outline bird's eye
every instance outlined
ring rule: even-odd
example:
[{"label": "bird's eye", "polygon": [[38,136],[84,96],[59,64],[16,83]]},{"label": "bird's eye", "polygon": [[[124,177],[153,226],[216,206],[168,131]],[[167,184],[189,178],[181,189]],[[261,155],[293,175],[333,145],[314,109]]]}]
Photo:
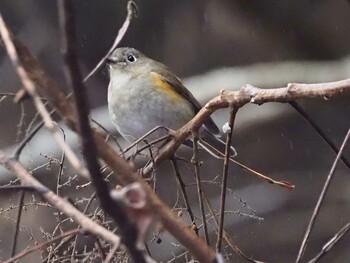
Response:
[{"label": "bird's eye", "polygon": [[136,57],[130,54],[127,56],[127,60],[130,62],[135,62],[136,61]]}]

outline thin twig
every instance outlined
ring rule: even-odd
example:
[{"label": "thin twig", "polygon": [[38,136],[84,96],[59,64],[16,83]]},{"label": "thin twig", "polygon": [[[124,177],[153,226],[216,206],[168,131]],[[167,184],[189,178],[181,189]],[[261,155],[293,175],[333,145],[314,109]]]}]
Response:
[{"label": "thin twig", "polygon": [[[31,130],[29,134],[27,133],[26,137],[25,137],[17,147],[14,153],[13,154],[13,158],[17,160],[19,160],[20,155],[22,151],[27,144],[37,133],[44,125],[44,121],[41,120],[34,129]],[[29,124],[28,130],[32,126],[38,114],[38,112],[32,121],[30,125]],[[49,114],[50,116],[56,112],[56,109],[54,109],[49,112]],[[70,92],[66,97],[67,99],[71,97],[72,93]],[[48,103],[49,102],[45,102],[45,107]],[[43,97],[42,100],[44,100]]]},{"label": "thin twig", "polygon": [[0,92],[0,96],[5,96],[3,97],[10,96],[16,96],[16,93],[8,92]]},{"label": "thin twig", "polygon": [[[338,148],[331,140],[327,135],[311,117],[307,113],[297,102],[293,101],[292,101],[288,103],[306,120],[319,135],[326,143],[330,146],[334,153],[338,154],[339,150]],[[349,171],[350,169],[350,163],[345,156],[341,155],[343,156],[340,157],[342,162],[345,164]]]},{"label": "thin twig", "polygon": [[195,231],[198,235],[198,229],[195,223],[195,220],[193,212],[189,202],[189,200],[186,189],[186,186],[183,181],[181,176],[177,162],[175,157],[171,159],[171,162],[173,166],[176,179],[181,190],[182,195],[186,206],[186,210],[188,213],[190,217],[191,221],[192,224],[195,225]]},{"label": "thin twig", "polygon": [[13,257],[15,255],[17,244],[20,222],[23,209],[23,204],[25,195],[25,191],[21,191],[20,194],[18,204],[18,208],[16,220],[15,229],[12,246],[11,253],[11,257]]},{"label": "thin twig", "polygon": [[226,138],[225,155],[223,171],[222,179],[220,207],[220,214],[219,227],[216,246],[217,252],[221,252],[222,239],[224,223],[225,206],[226,200],[226,190],[227,184],[228,172],[230,157],[230,150],[232,138],[233,128],[234,123],[237,110],[235,108],[231,107],[230,111],[230,115],[228,123],[229,127]]},{"label": "thin twig", "polygon": [[322,249],[319,254],[307,263],[314,263],[321,259],[325,254],[331,250],[333,246],[339,242],[350,230],[350,223],[348,223],[338,231],[322,248]]},{"label": "thin twig", "polygon": [[[245,259],[249,262],[256,263],[264,263],[261,261],[257,261],[253,259],[252,259],[246,255],[240,250],[236,244],[224,229],[223,232],[223,237],[224,239],[234,252],[236,253],[240,256]],[[203,197],[212,215],[217,226],[218,228],[219,226],[219,220],[216,214],[215,210],[209,200],[206,195],[203,195]]]},{"label": "thin twig", "polygon": [[44,193],[44,191],[46,190],[35,187],[26,185],[8,185],[4,186],[0,186],[0,192],[5,191],[20,191],[35,192]]},{"label": "thin twig", "polygon": [[117,36],[112,46],[105,56],[101,59],[91,72],[84,78],[83,82],[86,82],[100,67],[104,64],[106,60],[111,54],[118,45],[123,38],[128,29],[129,26],[131,21],[134,17],[137,17],[137,6],[134,1],[129,1],[127,7],[127,16],[125,21],[121,28],[120,28]]},{"label": "thin twig", "polygon": [[[121,154],[124,154],[134,147],[136,145],[145,140],[148,136],[157,131],[161,129],[163,129],[169,132],[170,131],[169,128],[162,126],[158,126],[154,128],[135,141],[123,150]],[[163,140],[169,136],[167,135],[165,136],[164,136],[155,140],[155,142],[152,142],[153,144]]]},{"label": "thin twig", "polygon": [[13,157],[15,160],[19,160],[20,155],[22,151],[27,144],[37,133],[44,125],[44,122],[40,122],[27,136],[23,139],[16,149],[13,155]]},{"label": "thin twig", "polygon": [[[149,149],[156,144],[160,142],[164,141],[165,144],[169,138],[170,135],[168,134],[151,141],[152,142],[148,142],[144,145],[138,148],[138,146],[135,152],[127,158],[126,159],[126,160],[130,160],[131,156],[132,157],[138,156],[136,155],[143,153],[141,152],[148,148]],[[123,154],[126,152],[124,149]],[[153,165],[154,167],[155,168],[155,162]],[[150,161],[154,162],[154,159]],[[146,166],[149,164],[147,163],[145,166]],[[160,146],[161,147],[156,147],[158,148],[162,147]],[[154,172],[155,169],[152,171]],[[146,141],[145,139],[144,142]]]},{"label": "thin twig", "polygon": [[[59,195],[59,190],[61,187],[61,181],[63,173],[63,169],[65,160],[65,153],[66,152],[62,151],[61,156],[61,158],[59,162],[59,169],[57,177],[56,188],[56,194]],[[61,213],[59,211],[57,214],[57,218],[60,226],[61,221],[62,221],[61,217]],[[60,126],[61,132],[62,132],[64,141],[66,141],[66,136],[64,131]]]},{"label": "thin twig", "polygon": [[346,135],[334,162],[325,182],[324,186],[319,197],[311,218],[308,225],[301,244],[296,261],[296,263],[300,262],[301,259],[305,251],[309,238],[309,236],[312,230],[319,212],[321,206],[323,202],[328,189],[335,172],[337,166],[341,156],[350,137],[350,129],[349,129]]},{"label": "thin twig", "polygon": [[113,246],[109,252],[108,254],[103,261],[103,263],[109,263],[114,255],[118,248],[118,246]]},{"label": "thin twig", "polygon": [[274,184],[279,186],[285,189],[289,190],[293,190],[295,187],[295,185],[294,185],[289,182],[283,181],[279,181],[274,179],[254,170],[247,166],[231,158],[230,159],[231,163],[232,162],[250,174],[270,184]]},{"label": "thin twig", "polygon": [[200,209],[202,222],[204,230],[204,231],[205,240],[208,246],[210,243],[208,229],[205,212],[203,201],[203,192],[200,174],[200,168],[199,170],[200,164],[198,158],[198,133],[195,131],[193,131],[193,156],[191,160],[192,164],[194,165],[194,169],[197,187],[197,191]]},{"label": "thin twig", "polygon": [[[94,192],[91,196],[85,207],[83,211],[83,214],[86,214],[88,209],[92,202],[95,198],[96,196],[96,192]],[[78,242],[78,237],[76,234],[75,239],[73,243],[73,246],[71,256],[71,262],[75,261],[74,260],[74,257],[76,249]],[[78,228],[80,229],[81,227],[79,224]]]},{"label": "thin twig", "polygon": [[108,131],[105,127],[95,120],[93,119],[91,119],[91,122],[94,123],[100,128],[107,134],[106,138],[107,142],[109,137],[110,137],[114,140],[113,141],[117,146],[120,152],[124,151],[123,150],[120,144],[117,139],[117,136],[115,136]]},{"label": "thin twig", "polygon": [[23,132],[24,120],[26,113],[25,115],[24,103],[19,103],[21,113],[20,116],[19,123],[17,125],[17,131],[15,143],[16,142],[17,144],[19,140],[20,142],[20,136]]},{"label": "thin twig", "polygon": [[38,181],[24,168],[22,164],[15,160],[7,157],[4,152],[0,150],[0,164],[6,167],[10,171],[16,175],[20,180],[22,184],[26,185],[31,186],[38,189],[42,189],[44,190],[37,193],[47,200],[52,206],[61,211],[81,225],[84,230],[90,233],[100,237],[114,244],[120,244],[120,238],[116,235],[98,224],[92,220],[82,213],[65,199],[58,196],[52,191],[46,187]]},{"label": "thin twig", "polygon": [[2,263],[9,263],[14,262],[33,252],[38,250],[56,241],[69,236],[77,235],[81,230],[79,229],[75,229],[66,232],[47,241],[32,247],[24,250],[15,256],[13,256],[9,259]]},{"label": "thin twig", "polygon": [[[42,259],[42,263],[47,262],[53,262],[51,261],[50,261],[51,255],[58,251],[59,251],[59,249],[67,243],[72,239],[74,239],[72,238],[78,235],[73,235],[75,236],[71,236],[63,238],[58,245],[57,245],[52,249],[50,249],[48,256],[46,258]],[[70,220],[66,218],[65,220]],[[63,232],[62,230],[61,235]],[[82,232],[84,231],[83,229]],[[53,234],[54,236],[54,233]]]},{"label": "thin twig", "polygon": [[[62,152],[60,161],[59,162],[59,169],[57,177],[56,190],[56,194],[59,195],[59,189],[61,186],[61,181],[63,173],[63,168],[65,160],[65,152]],[[63,135],[63,139],[66,140],[66,136],[64,131],[65,130],[61,129]]]}]

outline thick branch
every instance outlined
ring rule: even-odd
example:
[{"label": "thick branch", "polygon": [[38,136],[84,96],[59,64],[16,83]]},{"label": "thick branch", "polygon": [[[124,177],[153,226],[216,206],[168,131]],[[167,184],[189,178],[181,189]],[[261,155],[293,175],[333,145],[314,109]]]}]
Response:
[{"label": "thick branch", "polygon": [[121,204],[112,200],[107,184],[104,179],[97,161],[97,152],[95,142],[92,138],[92,132],[89,123],[89,106],[87,102],[87,97],[86,90],[82,82],[81,74],[75,50],[76,43],[75,42],[76,38],[74,24],[75,26],[75,18],[72,0],[59,0],[60,19],[63,36],[64,56],[67,67],[67,71],[75,99],[78,116],[78,125],[81,133],[82,145],[82,152],[87,164],[91,179],[94,185],[102,207],[105,212],[111,216],[118,225],[123,239],[123,241],[135,262],[146,262],[142,252],[136,246],[137,239],[138,235],[136,227],[128,217],[124,209]]},{"label": "thick branch", "polygon": [[[289,84],[285,87],[273,89],[261,89],[248,84],[243,86],[239,91],[222,91],[220,95],[214,98],[207,103],[190,122],[176,132],[172,141],[171,141],[163,148],[155,158],[155,163],[156,165],[160,163],[164,160],[170,158],[182,143],[191,133],[192,127],[200,127],[204,122],[212,113],[221,108],[226,108],[231,106],[238,109],[249,103],[253,103],[259,105],[270,102],[279,102],[284,103],[303,98],[322,98],[326,100],[338,96],[350,93],[350,79],[342,80],[341,81],[316,84],[303,84],[293,83]],[[146,175],[151,172],[152,164],[151,164],[143,170]]]}]

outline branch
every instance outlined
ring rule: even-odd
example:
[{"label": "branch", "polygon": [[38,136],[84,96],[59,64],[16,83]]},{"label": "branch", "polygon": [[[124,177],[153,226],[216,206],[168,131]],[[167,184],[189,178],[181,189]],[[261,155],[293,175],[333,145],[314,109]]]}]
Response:
[{"label": "branch", "polygon": [[45,193],[45,189],[37,188],[32,186],[24,185],[7,185],[5,186],[0,186],[0,192],[5,191],[26,191],[30,192]]},{"label": "branch", "polygon": [[121,203],[113,201],[109,193],[110,192],[102,174],[97,160],[97,152],[95,143],[92,137],[92,132],[89,123],[89,106],[87,102],[87,97],[86,90],[83,84],[76,54],[75,48],[76,44],[75,26],[75,14],[71,0],[59,0],[59,15],[63,37],[64,57],[67,68],[68,78],[72,88],[76,104],[76,108],[78,113],[78,124],[82,141],[82,152],[87,164],[91,179],[94,185],[102,207],[104,211],[112,217],[114,221],[118,224],[123,240],[130,254],[135,262],[146,263],[143,252],[136,247],[136,244],[138,235],[136,227],[128,217]]},{"label": "branch", "polygon": [[[228,233],[223,229],[223,234],[222,236],[223,238],[235,253],[243,258],[249,262],[256,263],[265,263],[261,261],[257,261],[249,257],[243,253],[232,239]],[[206,195],[204,195],[204,199],[211,213],[215,223],[219,229],[219,219],[216,214],[215,210],[209,200]]]},{"label": "branch", "polygon": [[334,161],[330,171],[328,175],[323,188],[320,195],[310,220],[304,235],[304,237],[301,244],[296,261],[296,263],[300,262],[306,248],[311,231],[312,230],[314,225],[321,206],[322,204],[328,189],[335,172],[335,170],[337,166],[341,156],[347,143],[350,138],[350,127],[340,148],[339,152],[336,157]]},{"label": "branch", "polygon": [[217,252],[221,252],[224,221],[225,210],[226,196],[227,181],[229,164],[230,154],[230,150],[232,137],[233,129],[235,118],[237,111],[233,108],[230,109],[230,114],[227,131],[226,132],[227,136],[226,138],[225,157],[223,166],[222,183],[221,195],[220,208],[220,212],[219,227],[216,245]]},{"label": "branch", "polygon": [[83,231],[79,230],[81,229],[74,229],[61,234],[53,238],[52,239],[37,245],[28,249],[26,249],[21,252],[15,256],[3,262],[4,263],[9,263],[14,262],[37,250],[38,250],[47,245],[63,238],[76,235]]},{"label": "branch", "polygon": [[[248,84],[243,86],[239,91],[221,91],[221,94],[208,102],[197,114],[192,120],[174,134],[173,139],[163,148],[159,152],[155,157],[155,164],[157,165],[166,159],[170,158],[171,156],[191,133],[192,127],[200,127],[204,122],[212,113],[221,108],[226,108],[230,106],[238,109],[249,103],[253,103],[259,105],[270,102],[280,102],[284,103],[304,98],[322,98],[326,100],[333,98],[333,97],[343,95],[350,92],[350,79],[340,81],[316,84],[303,84],[293,83],[289,84],[285,87],[272,89],[261,89]],[[151,172],[152,164],[150,164],[144,169],[143,173],[147,175]]]},{"label": "branch", "polygon": [[192,131],[193,137],[193,155],[191,159],[191,163],[193,164],[194,168],[195,180],[196,178],[197,193],[199,204],[203,228],[204,235],[207,245],[210,245],[209,235],[206,217],[204,205],[203,200],[203,191],[201,178],[200,173],[200,163],[198,159],[198,143],[199,137],[197,129]]},{"label": "branch", "polygon": [[101,59],[91,72],[84,78],[83,82],[86,82],[100,67],[104,64],[106,60],[111,54],[118,45],[126,33],[131,21],[134,17],[137,17],[137,6],[134,1],[129,1],[127,7],[127,17],[119,31],[117,36],[112,46],[105,56]]},{"label": "branch", "polygon": [[[297,102],[293,101],[289,103],[301,116],[305,119],[318,134],[331,148],[335,154],[338,154],[339,150],[338,148],[321,128],[308,114]],[[348,169],[349,171],[350,169],[350,163],[345,156],[341,156],[341,159]]]},{"label": "branch", "polygon": [[194,214],[191,207],[186,189],[186,186],[181,176],[176,158],[177,157],[175,157],[171,159],[171,162],[174,169],[174,173],[178,184],[182,194],[182,196],[186,206],[186,211],[188,212],[191,222],[191,224],[195,226],[195,231],[198,236],[198,229],[195,220]]},{"label": "branch", "polygon": [[79,224],[81,225],[84,230],[92,234],[100,237],[112,243],[113,245],[120,244],[120,238],[111,232],[95,222],[82,213],[65,199],[58,196],[52,191],[46,187],[38,181],[24,168],[20,162],[14,160],[7,157],[4,152],[0,150],[0,163],[17,176],[20,180],[22,184],[32,187],[36,189],[43,189],[38,192],[45,199],[54,207],[59,210],[65,213],[69,217],[73,219]]},{"label": "branch", "polygon": [[23,209],[23,204],[25,195],[25,191],[22,191],[20,194],[18,202],[18,208],[16,221],[16,225],[14,235],[11,252],[11,257],[15,256],[17,244],[18,239],[18,235],[20,227],[20,223]]},{"label": "branch", "polygon": [[333,246],[339,242],[350,230],[350,223],[348,223],[340,229],[322,248],[322,250],[318,253],[316,257],[315,257],[307,263],[314,263],[321,259],[326,253],[330,251]]},{"label": "branch", "polygon": [[23,86],[28,94],[32,97],[34,104],[42,118],[46,127],[57,141],[59,145],[66,154],[68,159],[72,165],[83,177],[88,178],[89,176],[88,172],[84,166],[80,163],[78,158],[71,148],[67,145],[58,130],[50,115],[36,90],[35,86],[32,80],[21,63],[16,49],[15,44],[11,38],[11,35],[0,13],[0,33],[5,45],[8,54],[10,58],[12,63],[18,74]]}]

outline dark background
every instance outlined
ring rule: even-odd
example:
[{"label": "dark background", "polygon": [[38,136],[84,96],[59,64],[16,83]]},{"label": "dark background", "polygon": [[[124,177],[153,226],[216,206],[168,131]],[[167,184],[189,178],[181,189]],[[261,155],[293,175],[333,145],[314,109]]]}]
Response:
[{"label": "dark background", "polygon": [[[242,0],[152,1],[137,1],[140,16],[134,20],[121,45],[134,47],[169,66],[181,78],[204,74],[209,71],[230,68],[243,71],[250,65],[266,62],[267,72],[271,62],[310,61],[332,65],[336,63],[342,64],[339,80],[350,76],[350,65],[347,61],[350,50],[350,2],[343,0],[307,0],[303,1],[271,0],[258,1]],[[229,210],[241,211],[226,216],[227,229],[240,248],[248,255],[255,259],[270,262],[294,262],[307,224],[335,155],[310,126],[287,104],[271,104],[260,106],[247,106],[238,113],[233,142],[239,153],[238,160],[274,178],[292,182],[297,188],[290,192],[259,181],[234,166],[230,167],[229,185],[264,221],[245,216],[242,213],[250,213],[242,202],[231,196],[228,201]],[[50,74],[64,87],[63,63],[60,52],[60,33],[58,25],[56,2],[43,0],[1,0],[0,11],[11,30],[28,46],[47,68]],[[74,2],[77,12],[78,54],[83,72],[87,74],[108,50],[125,18],[127,1],[108,1],[78,0]],[[344,225],[350,221],[350,184],[349,171],[341,164],[332,183],[307,249],[305,257],[310,258]],[[299,102],[339,147],[350,125],[350,95],[330,100],[304,100]],[[24,124],[20,134],[17,127],[22,109],[8,98],[0,103],[0,147],[9,149],[23,137],[27,126],[35,113],[30,101],[23,102]],[[108,80],[107,70],[103,69],[87,82],[92,108],[105,105]],[[20,84],[3,49],[0,49],[0,92],[15,92],[20,88]],[[165,164],[160,167],[158,179],[158,193],[171,207],[176,197],[176,189],[170,166]],[[321,262],[350,262],[350,239],[348,234]],[[7,218],[13,216],[0,213],[0,257],[8,257],[8,246],[5,236],[13,234],[13,222]],[[203,177],[209,181],[221,173],[222,163],[203,154]],[[177,250],[166,242],[167,238],[163,237],[164,241],[160,246],[154,243],[150,245],[156,259],[165,261],[172,258],[169,252]],[[39,237],[38,228],[38,212],[29,211],[23,223]],[[204,186],[216,206],[219,188],[210,183]],[[0,194],[1,207],[6,208],[16,201],[16,195],[10,196]],[[227,111],[221,111],[215,118],[220,126],[228,118]],[[334,80],[331,70],[326,69],[321,73],[326,81]],[[284,86],[289,82],[304,81],[296,75],[292,80],[287,77],[279,86]],[[180,166],[189,183],[193,181],[187,169]],[[235,255],[230,255],[230,262],[245,262]],[[251,81],[249,77],[238,85],[233,85],[231,89],[237,89],[242,85]],[[42,152],[32,147],[29,159]],[[193,206],[197,204],[195,191],[192,191]],[[50,229],[50,223],[43,220],[42,226]],[[345,154],[350,160],[350,147],[348,146]],[[36,175],[42,176],[48,172],[44,169]],[[191,153],[182,153],[190,159]],[[262,85],[263,88],[270,88],[270,84]],[[265,78],[282,77],[269,75]],[[29,237],[22,233],[25,241]],[[32,256],[34,263],[39,259]]]}]

